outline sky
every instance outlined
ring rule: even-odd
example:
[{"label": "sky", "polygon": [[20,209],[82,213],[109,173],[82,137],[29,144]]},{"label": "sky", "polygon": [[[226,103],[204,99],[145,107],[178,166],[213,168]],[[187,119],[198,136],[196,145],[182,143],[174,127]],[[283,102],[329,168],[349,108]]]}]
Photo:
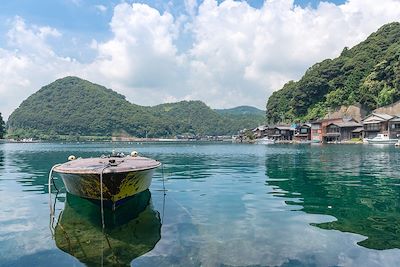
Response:
[{"label": "sky", "polygon": [[228,108],[241,105],[250,105],[264,109],[268,97],[290,80],[298,80],[310,66],[327,58],[337,57],[346,45],[351,48],[387,22],[400,21],[400,0],[333,0],[329,1],[309,0],[250,0],[246,1],[220,0],[173,0],[169,1],[153,0],[128,1],[80,0],[1,0],[0,5],[0,111],[5,119],[30,95],[56,79],[71,75],[80,77],[105,86],[125,95],[130,102],[141,105],[153,105],[184,100],[201,100],[213,108]]}]

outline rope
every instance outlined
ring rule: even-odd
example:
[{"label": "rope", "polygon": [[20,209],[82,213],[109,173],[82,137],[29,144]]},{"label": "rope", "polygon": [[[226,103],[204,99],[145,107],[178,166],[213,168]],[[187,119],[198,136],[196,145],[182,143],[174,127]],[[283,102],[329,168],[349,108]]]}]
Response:
[{"label": "rope", "polygon": [[166,194],[165,184],[164,171],[164,165],[165,164],[161,163],[162,169],[162,177],[163,187],[164,197]]},{"label": "rope", "polygon": [[165,203],[166,193],[165,183],[164,172],[164,164],[162,162],[162,175],[163,191],[163,204],[162,213],[161,224],[163,224],[164,218]]},{"label": "rope", "polygon": [[57,187],[56,188],[55,183],[52,175],[53,173],[54,168],[61,165],[62,164],[55,164],[51,169],[49,173],[48,180],[48,188],[49,198],[50,216],[50,222],[54,221],[54,217],[55,207],[54,208],[52,204],[51,189],[51,185],[53,184],[57,191],[58,194],[59,192],[59,191]]},{"label": "rope", "polygon": [[107,164],[102,170],[100,173],[100,192],[101,194],[100,198],[101,203],[101,218],[103,233],[104,233],[105,226],[104,213],[104,205],[103,200],[104,202],[103,195],[103,174],[104,170],[111,166],[110,164]]},{"label": "rope", "polygon": [[103,195],[103,173],[106,168],[110,167],[110,164],[108,164],[101,170],[100,175],[100,191],[101,195],[100,197],[101,213],[102,231],[103,236],[102,241],[102,251],[101,262],[101,266],[104,266],[104,240],[105,232],[104,234],[105,226],[104,211],[104,207],[103,200],[104,202]]}]

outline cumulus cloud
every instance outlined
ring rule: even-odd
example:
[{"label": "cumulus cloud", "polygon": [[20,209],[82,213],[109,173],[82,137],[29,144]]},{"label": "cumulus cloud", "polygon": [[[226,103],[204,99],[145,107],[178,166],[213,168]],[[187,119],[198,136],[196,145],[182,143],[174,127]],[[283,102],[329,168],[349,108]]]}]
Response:
[{"label": "cumulus cloud", "polygon": [[28,26],[21,17],[15,17],[11,23],[11,27],[7,34],[7,43],[10,49],[0,48],[0,92],[1,96],[0,101],[1,112],[7,117],[24,99],[34,92],[41,86],[51,82],[55,79],[69,74],[75,69],[80,68],[79,64],[71,58],[57,56],[50,45],[47,43],[49,38],[60,38],[61,34],[55,29],[48,27]]},{"label": "cumulus cloud", "polygon": [[8,46],[0,47],[0,60],[2,68],[0,72],[0,91],[4,97],[0,101],[2,112],[9,114],[21,101],[43,85],[66,74],[75,74],[110,87],[124,94],[133,102],[144,105],[149,105],[185,99],[199,99],[214,107],[229,107],[246,104],[264,108],[267,97],[289,80],[299,78],[309,66],[324,59],[338,56],[344,46],[352,47],[385,23],[400,20],[400,0],[383,0],[378,3],[374,0],[350,0],[340,6],[322,1],[316,8],[295,6],[293,0],[266,1],[261,8],[253,8],[245,2],[229,0],[219,3],[214,0],[206,0],[200,3],[194,0],[184,0],[184,13],[173,16],[169,8],[163,12],[145,4],[131,4],[123,3],[116,5],[110,25],[111,37],[106,40],[94,40],[89,45],[96,55],[92,62],[82,63],[56,53],[49,40],[63,37],[59,30],[46,26],[27,25],[22,18],[16,18],[6,37]]},{"label": "cumulus cloud", "polygon": [[191,81],[193,88],[193,97],[209,100],[212,105],[221,106],[237,105],[243,102],[263,107],[267,97],[289,80],[299,78],[309,66],[324,59],[337,56],[344,46],[352,46],[361,41],[383,24],[400,19],[400,1],[388,0],[380,2],[379,8],[375,8],[376,2],[370,1],[350,0],[346,4],[338,6],[330,3],[321,2],[316,9],[309,7],[304,8],[294,5],[292,0],[266,1],[261,9],[252,8],[246,2],[226,1],[219,4],[212,0],[206,0],[199,6],[199,12],[192,25],[194,40],[193,47],[190,51],[192,72]]},{"label": "cumulus cloud", "polygon": [[[184,67],[185,63],[184,55],[179,55],[173,41],[178,37],[178,30],[174,22],[173,16],[166,12],[161,15],[159,11],[144,4],[137,4],[129,5],[124,3],[115,7],[114,11],[114,15],[110,24],[113,35],[112,39],[102,43],[97,43],[98,56],[90,67],[90,75],[94,77],[99,75],[104,78],[104,82],[123,91],[128,97],[136,102],[146,101],[151,96],[155,97],[157,102],[161,100],[156,97],[164,94],[167,96],[174,95],[164,90],[173,90],[175,95],[182,95],[180,84],[184,78],[186,71]],[[180,89],[174,92],[174,88]]]}]

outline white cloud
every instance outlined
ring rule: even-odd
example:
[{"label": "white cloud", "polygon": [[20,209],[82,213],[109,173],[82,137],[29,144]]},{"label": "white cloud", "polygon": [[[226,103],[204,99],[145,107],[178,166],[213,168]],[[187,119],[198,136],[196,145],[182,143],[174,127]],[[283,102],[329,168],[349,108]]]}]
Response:
[{"label": "white cloud", "polygon": [[265,2],[261,9],[252,8],[246,2],[226,1],[218,5],[214,0],[206,0],[199,6],[199,12],[194,21],[192,27],[195,41],[190,53],[193,72],[197,72],[199,76],[192,76],[192,85],[198,90],[193,90],[193,95],[202,99],[207,99],[209,103],[215,106],[222,106],[237,105],[244,102],[263,107],[266,99],[273,91],[279,89],[286,82],[291,79],[298,79],[309,66],[328,57],[336,57],[345,46],[352,46],[361,41],[383,24],[400,19],[400,2],[391,0],[381,1],[377,9],[375,1],[367,1],[351,0],[342,6],[321,2],[317,9],[294,6],[292,0],[271,1]]},{"label": "white cloud", "polygon": [[[293,0],[266,1],[261,9],[256,9],[243,2],[228,0],[219,4],[212,0],[206,0],[199,4],[194,0],[185,0],[185,13],[174,16],[169,11],[161,12],[145,4],[132,4],[122,3],[115,6],[110,28],[112,37],[105,41],[93,40],[88,46],[98,54],[93,61],[83,64],[67,57],[58,55],[48,40],[52,38],[64,38],[60,32],[54,28],[28,25],[20,17],[15,19],[7,35],[7,46],[0,47],[0,73],[1,111],[7,115],[25,98],[44,85],[67,74],[74,74],[105,85],[123,93],[133,102],[144,105],[150,105],[172,100],[199,99],[214,107],[228,107],[244,104],[249,104],[264,108],[267,97],[290,79],[298,79],[309,66],[324,59],[337,56],[344,46],[353,46],[386,23],[400,20],[400,0],[383,0],[378,3],[374,0],[350,0],[339,6],[321,1],[317,8],[294,6]],[[177,43],[187,42],[185,50],[178,49]]]},{"label": "white cloud", "polygon": [[132,100],[136,102],[147,104],[150,97],[155,99],[152,103],[160,102],[160,96],[170,97],[171,96],[182,95],[182,91],[174,91],[173,95],[164,91],[176,88],[181,90],[180,83],[185,80],[185,60],[183,55],[178,55],[174,41],[178,35],[178,29],[174,23],[174,19],[171,14],[167,13],[161,14],[155,9],[143,4],[128,4],[124,3],[115,7],[114,11],[114,15],[110,25],[114,35],[112,39],[103,43],[97,43],[98,56],[89,68],[90,70],[90,76],[95,77],[100,76],[105,78],[103,82],[114,88],[118,88]]},{"label": "white cloud", "polygon": [[95,8],[102,13],[105,13],[107,11],[107,7],[103,5],[95,5]]},{"label": "white cloud", "polygon": [[198,5],[197,0],[184,0],[184,3],[187,14],[188,14],[192,17],[194,17],[196,14],[196,10]]},{"label": "white cloud", "polygon": [[55,29],[48,27],[28,26],[21,17],[17,17],[13,20],[11,29],[7,33],[8,46],[13,48],[9,49],[0,48],[0,92],[1,96],[0,101],[0,110],[5,118],[26,98],[37,90],[42,86],[53,81],[55,79],[67,75],[72,71],[80,67],[78,63],[67,57],[60,57],[55,54],[53,50],[47,43],[48,38],[53,37],[59,38],[62,35]]},{"label": "white cloud", "polygon": [[70,0],[71,3],[77,6],[81,6],[82,2],[81,4],[81,0]]}]

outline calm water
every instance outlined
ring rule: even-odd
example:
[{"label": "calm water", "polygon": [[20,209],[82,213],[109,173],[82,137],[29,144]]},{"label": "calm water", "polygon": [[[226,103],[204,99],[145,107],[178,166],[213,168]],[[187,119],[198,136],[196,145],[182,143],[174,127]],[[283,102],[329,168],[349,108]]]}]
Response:
[{"label": "calm water", "polygon": [[[275,145],[271,146],[220,144],[0,144],[0,266],[74,266],[108,264],[140,266],[400,266],[400,149],[386,146],[381,147],[361,145]],[[157,171],[150,190],[139,195],[113,214],[106,212],[106,230],[101,231],[99,207],[91,202],[61,193],[52,192],[52,198],[56,200],[56,218],[53,227],[49,226],[49,197],[47,189],[47,175],[52,165],[65,161],[70,154],[83,157],[98,156],[114,149],[128,153],[135,149],[143,155],[157,159],[164,163],[166,195],[164,199],[161,168]],[[58,179],[57,185],[62,188],[62,182]]]}]

